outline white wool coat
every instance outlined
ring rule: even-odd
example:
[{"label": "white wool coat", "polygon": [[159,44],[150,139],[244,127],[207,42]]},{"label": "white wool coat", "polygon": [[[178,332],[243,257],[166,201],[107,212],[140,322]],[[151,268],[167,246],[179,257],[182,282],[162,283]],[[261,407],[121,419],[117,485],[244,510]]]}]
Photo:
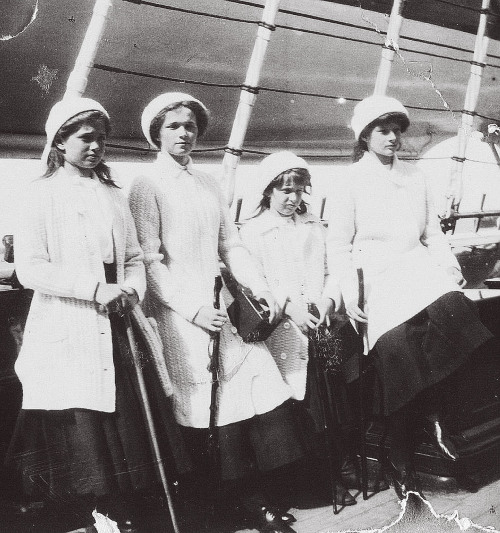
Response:
[{"label": "white wool coat", "polygon": [[110,323],[107,315],[98,313],[93,298],[97,283],[105,281],[102,254],[102,235],[95,223],[103,214],[99,201],[110,211],[108,221],[112,226],[112,240],[119,284],[135,289],[141,298],[145,293],[145,275],[142,251],[139,246],[133,221],[125,197],[119,189],[102,184],[97,179],[74,177],[61,168],[52,177],[39,179],[31,183],[25,192],[14,237],[16,271],[20,281],[25,287],[33,289],[34,293],[25,328],[23,343],[15,368],[23,387],[23,408],[55,410],[71,408],[83,408],[113,413],[115,406],[115,381]]},{"label": "white wool coat", "polygon": [[425,176],[418,168],[395,158],[391,170],[382,165],[377,157],[367,152],[361,160],[347,168],[344,175],[336,181],[329,200],[330,205],[328,239],[328,252],[329,268],[338,278],[346,304],[358,298],[357,268],[363,268],[365,288],[365,310],[368,316],[368,348],[372,348],[381,335],[407,320],[446,293],[460,289],[451,274],[446,271],[451,267],[460,268],[440,227]]},{"label": "white wool coat", "polygon": [[[335,301],[337,310],[341,302],[340,290],[334,280],[328,273],[326,258],[325,229],[318,218],[311,214],[296,214],[291,217],[282,217],[275,215],[269,210],[265,210],[260,215],[245,222],[240,231],[241,238],[258,262],[274,297],[283,308],[287,300],[306,309],[309,303],[318,304],[322,298],[330,298]],[[285,381],[291,386],[294,399],[302,400],[305,396],[308,356],[308,339],[291,319],[284,319],[265,342],[274,358]]]},{"label": "white wool coat", "polygon": [[[214,280],[220,273],[219,256],[237,280],[255,293],[268,289],[253,260],[241,241],[236,227],[231,219],[225,198],[214,178],[194,168],[191,161],[185,166],[180,166],[170,155],[160,153],[147,174],[139,177],[133,183],[129,196],[130,205],[135,221],[140,243],[144,251],[148,286],[144,303],[145,311],[156,318],[163,341],[166,361],[172,381],[174,414],[178,423],[185,426],[201,428],[209,426],[211,383],[209,346],[210,334],[192,322],[201,306],[213,306]],[[269,352],[263,343],[245,344],[228,321],[223,327],[220,336],[220,355],[221,367],[216,424],[223,425],[247,419],[271,410],[290,398],[291,392],[283,380]],[[228,291],[224,291],[224,297],[230,297]]]}]

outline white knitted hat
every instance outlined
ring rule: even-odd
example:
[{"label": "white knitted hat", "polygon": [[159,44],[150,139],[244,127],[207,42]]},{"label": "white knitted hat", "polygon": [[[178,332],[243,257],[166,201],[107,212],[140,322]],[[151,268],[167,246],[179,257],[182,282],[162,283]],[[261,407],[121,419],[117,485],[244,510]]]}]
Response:
[{"label": "white knitted hat", "polygon": [[88,111],[101,111],[109,120],[109,115],[102,105],[93,99],[87,98],[72,97],[63,99],[55,104],[50,111],[46,123],[45,128],[47,139],[41,160],[45,168],[48,162],[48,157],[55,137],[60,128],[70,119],[81,113]]},{"label": "white knitted hat", "polygon": [[151,139],[150,131],[151,123],[160,111],[171,105],[181,102],[197,102],[208,115],[208,111],[206,107],[202,102],[188,94],[179,92],[168,92],[160,95],[153,99],[145,108],[141,117],[141,125],[143,133],[150,145],[158,149],[161,148]]},{"label": "white knitted hat", "polygon": [[281,151],[269,155],[263,159],[257,167],[254,185],[255,185],[255,194],[253,198],[249,199],[248,204],[249,209],[248,212],[253,212],[258,208],[263,196],[263,192],[274,179],[285,171],[296,168],[301,168],[309,170],[309,166],[305,160],[290,151]]},{"label": "white knitted hat", "polygon": [[364,128],[381,116],[390,113],[397,113],[409,117],[408,111],[406,109],[399,101],[394,98],[382,95],[374,95],[364,99],[355,106],[353,116],[351,122],[351,126],[354,132],[356,140],[359,140],[359,137]]}]

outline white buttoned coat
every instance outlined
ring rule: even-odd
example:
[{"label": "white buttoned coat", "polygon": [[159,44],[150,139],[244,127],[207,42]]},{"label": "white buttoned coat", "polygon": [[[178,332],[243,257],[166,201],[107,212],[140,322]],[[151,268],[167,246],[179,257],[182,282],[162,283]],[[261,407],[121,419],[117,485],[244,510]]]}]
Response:
[{"label": "white buttoned coat", "polygon": [[[144,304],[146,312],[156,318],[163,341],[165,358],[173,386],[173,408],[177,422],[184,426],[201,428],[209,426],[211,389],[210,356],[209,352],[210,334],[192,322],[201,306],[213,306],[215,276],[220,275],[219,256],[239,282],[256,293],[268,289],[253,260],[241,241],[236,227],[231,219],[225,198],[214,178],[196,169],[190,160],[186,166],[180,166],[170,155],[160,153],[148,172],[134,181],[129,196],[130,206],[136,225],[140,243],[144,251],[147,277],[147,288]],[[270,411],[291,397],[291,390],[284,382],[269,352],[263,343],[245,344],[229,321],[222,328],[220,336],[220,360],[221,366],[216,423],[221,426],[247,419]],[[225,290],[221,307],[225,310],[224,298],[229,298],[229,292]]]},{"label": "white buttoned coat", "polygon": [[358,299],[357,268],[363,268],[364,280],[365,310],[368,316],[368,349],[372,348],[381,335],[412,317],[447,292],[460,290],[453,277],[448,271],[450,267],[460,268],[440,227],[425,175],[416,167],[395,158],[391,169],[386,168],[377,157],[367,152],[361,160],[347,168],[344,175],[335,182],[329,201],[328,257],[330,270],[338,277],[345,303]]},{"label": "white buttoned coat", "polygon": [[[309,303],[318,304],[322,298],[331,298],[339,308],[341,301],[340,290],[328,271],[326,259],[325,230],[318,218],[311,214],[295,214],[291,217],[282,217],[272,214],[270,210],[266,210],[258,216],[247,221],[240,229],[241,238],[258,262],[261,270],[274,296],[282,308],[288,299],[292,302],[307,309]],[[308,339],[291,319],[284,319],[265,342],[273,356],[284,380],[292,387],[294,399],[302,400],[305,396],[308,356]]]},{"label": "white buttoned coat", "polygon": [[106,315],[98,313],[93,298],[97,283],[105,281],[100,232],[96,230],[96,221],[102,212],[97,203],[96,187],[109,210],[118,282],[136,290],[140,298],[145,294],[145,275],[142,251],[139,246],[133,221],[125,197],[119,189],[102,184],[99,179],[72,177],[61,167],[53,176],[36,180],[27,187],[19,214],[19,219],[14,237],[16,272],[21,283],[27,288],[35,289],[25,328],[22,347],[14,368],[23,386],[23,408],[55,410],[81,408],[110,412],[115,410],[115,381],[110,323]]}]

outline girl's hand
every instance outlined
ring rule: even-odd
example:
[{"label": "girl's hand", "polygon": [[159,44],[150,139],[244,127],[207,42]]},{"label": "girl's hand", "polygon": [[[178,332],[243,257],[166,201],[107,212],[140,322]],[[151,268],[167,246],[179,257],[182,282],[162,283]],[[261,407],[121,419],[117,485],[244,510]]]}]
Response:
[{"label": "girl's hand", "polygon": [[368,316],[359,308],[357,300],[349,302],[346,306],[346,312],[348,316],[358,322],[364,323],[368,323]]},{"label": "girl's hand", "polygon": [[269,311],[269,323],[273,324],[277,322],[281,319],[281,310],[275,299],[272,294],[268,291],[264,291],[254,295],[254,298],[262,304],[265,304]]},{"label": "girl's hand", "polygon": [[285,313],[298,327],[302,332],[307,335],[309,329],[315,329],[319,323],[319,319],[310,313],[305,309],[297,305],[292,302],[289,302],[286,307],[286,311]]},{"label": "girl's hand", "polygon": [[193,323],[202,328],[210,332],[220,332],[223,325],[227,322],[228,318],[227,314],[223,311],[210,306],[202,306],[198,311],[193,320]]},{"label": "girl's hand", "polygon": [[330,317],[334,309],[335,303],[331,298],[322,298],[320,302],[317,304],[317,308],[320,314],[319,319],[317,327],[323,324],[330,327]]},{"label": "girl's hand", "polygon": [[121,289],[117,284],[103,283],[98,283],[94,298],[95,303],[97,303],[99,311],[103,313],[118,311],[121,305],[121,300],[123,296],[123,293]]},{"label": "girl's hand", "polygon": [[123,315],[128,313],[137,305],[139,301],[139,297],[136,291],[132,288],[127,287],[125,288],[121,288],[122,292],[122,296],[120,302],[120,307],[119,314]]},{"label": "girl's hand", "polygon": [[463,288],[467,282],[463,276],[461,270],[458,268],[453,266],[447,268],[447,272],[455,281],[461,288]]}]

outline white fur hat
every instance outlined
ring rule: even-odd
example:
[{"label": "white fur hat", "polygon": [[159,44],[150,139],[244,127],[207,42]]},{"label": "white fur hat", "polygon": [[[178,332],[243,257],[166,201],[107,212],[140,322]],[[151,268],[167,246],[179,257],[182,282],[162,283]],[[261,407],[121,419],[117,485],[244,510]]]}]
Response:
[{"label": "white fur hat", "polygon": [[48,157],[55,137],[60,128],[70,119],[81,113],[88,111],[101,111],[109,120],[109,115],[102,105],[96,101],[89,98],[72,97],[63,99],[55,104],[50,111],[46,123],[45,128],[47,139],[41,160],[44,167],[46,167],[48,161]]},{"label": "white fur hat", "polygon": [[253,198],[249,199],[248,204],[248,213],[253,212],[257,209],[263,196],[263,192],[274,179],[285,171],[296,168],[301,168],[309,170],[309,166],[305,160],[290,151],[280,151],[269,155],[264,158],[257,167],[255,179],[255,186]]},{"label": "white fur hat", "polygon": [[143,133],[150,145],[158,149],[161,148],[151,139],[150,131],[151,123],[160,111],[171,105],[181,102],[197,102],[208,115],[208,111],[206,107],[202,102],[188,94],[179,92],[168,92],[160,95],[153,99],[145,108],[141,117],[141,125]]},{"label": "white fur hat", "polygon": [[382,95],[374,95],[364,99],[355,106],[353,116],[351,122],[351,126],[354,132],[356,140],[359,140],[359,137],[364,128],[379,117],[389,113],[397,113],[409,117],[408,111],[406,109],[397,99]]}]

